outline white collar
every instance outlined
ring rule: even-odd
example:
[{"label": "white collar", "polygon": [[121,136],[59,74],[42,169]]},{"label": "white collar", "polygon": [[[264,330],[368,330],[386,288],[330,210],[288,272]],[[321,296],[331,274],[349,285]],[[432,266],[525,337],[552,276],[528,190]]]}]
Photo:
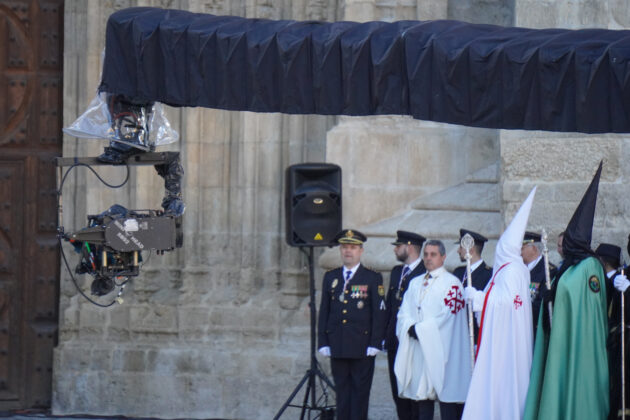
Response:
[{"label": "white collar", "polygon": [[353,277],[357,270],[360,265],[360,263],[351,268],[346,268],[348,267],[343,266],[343,276],[345,280],[347,277],[347,272],[349,271],[352,273],[350,277],[351,278]]},{"label": "white collar", "polygon": [[[418,266],[422,259],[421,260],[421,257],[418,258],[410,264],[404,264],[409,268],[409,272],[411,272]],[[404,270],[404,265],[403,268]]]},{"label": "white collar", "polygon": [[533,270],[533,269],[538,263],[542,258],[543,257],[542,254],[538,256],[538,258],[526,265],[528,266],[529,271]]},{"label": "white collar", "polygon": [[471,272],[475,270],[483,263],[483,259],[479,259],[478,261],[472,264],[471,265]]},{"label": "white collar", "polygon": [[444,266],[442,266],[430,272],[427,273],[433,278],[436,278],[444,272],[445,270]]}]

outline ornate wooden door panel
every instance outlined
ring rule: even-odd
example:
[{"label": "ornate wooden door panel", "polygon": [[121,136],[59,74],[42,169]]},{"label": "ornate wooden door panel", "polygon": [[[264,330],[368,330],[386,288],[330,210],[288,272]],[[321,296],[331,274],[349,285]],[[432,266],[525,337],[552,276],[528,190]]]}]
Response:
[{"label": "ornate wooden door panel", "polygon": [[18,408],[49,407],[52,393],[52,351],[57,339],[59,280],[59,252],[56,240],[56,213],[55,170],[52,159],[61,154],[63,0],[0,0],[0,410]]}]

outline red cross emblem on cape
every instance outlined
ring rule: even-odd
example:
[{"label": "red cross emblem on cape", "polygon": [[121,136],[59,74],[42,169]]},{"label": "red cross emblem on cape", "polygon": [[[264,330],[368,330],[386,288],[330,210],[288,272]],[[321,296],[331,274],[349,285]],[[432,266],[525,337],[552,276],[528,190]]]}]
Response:
[{"label": "red cross emblem on cape", "polygon": [[455,314],[464,307],[465,303],[461,292],[458,286],[454,285],[448,290],[446,297],[445,296],[444,300],[445,305],[451,309],[451,313]]},{"label": "red cross emblem on cape", "polygon": [[522,300],[519,295],[516,295],[516,296],[513,301],[515,310],[522,306]]}]

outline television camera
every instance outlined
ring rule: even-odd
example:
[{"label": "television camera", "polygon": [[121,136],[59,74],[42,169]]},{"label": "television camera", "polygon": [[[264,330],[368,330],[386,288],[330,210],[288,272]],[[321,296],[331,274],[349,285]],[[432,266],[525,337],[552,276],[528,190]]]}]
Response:
[{"label": "television camera", "polygon": [[[62,248],[62,256],[80,293],[93,303],[102,306],[109,306],[116,302],[122,303],[120,296],[129,278],[139,274],[143,251],[154,251],[159,254],[181,247],[183,243],[182,217],[185,207],[181,197],[181,179],[183,172],[177,152],[143,152],[124,156],[120,163],[105,162],[99,157],[77,158],[56,158],[56,164],[59,169],[60,184],[58,194],[59,221],[58,236],[72,244],[81,258],[74,271],[77,274],[86,274],[92,276],[91,293],[96,296],[103,296],[110,293],[118,286],[119,292],[115,300],[109,305],[102,305],[94,301],[82,292],[73,276]],[[74,232],[66,232],[61,224],[63,213],[61,200],[63,184],[71,168],[84,165],[91,170],[104,182],[92,168],[93,165],[112,165],[129,165],[153,165],[159,175],[165,179],[166,194],[162,202],[162,210],[129,210],[120,205],[116,204],[100,214],[87,216],[88,222],[87,226]],[[62,177],[61,168],[65,166],[70,167]],[[125,184],[126,180],[120,185],[111,187],[120,187]]]}]

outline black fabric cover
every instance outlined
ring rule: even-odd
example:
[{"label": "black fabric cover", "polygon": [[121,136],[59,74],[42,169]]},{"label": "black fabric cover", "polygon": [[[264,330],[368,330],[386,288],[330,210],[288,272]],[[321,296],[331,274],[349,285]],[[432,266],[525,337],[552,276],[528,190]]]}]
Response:
[{"label": "black fabric cover", "polygon": [[595,133],[610,132],[630,132],[630,30],[586,29],[582,30],[509,28],[452,21],[355,22],[278,21],[203,14],[153,8],[128,8],[112,14],[107,24],[105,60],[100,90],[127,95],[136,100],[157,101],[176,106],[196,106],[234,110],[299,114],[331,114],[354,115],[401,114],[420,119],[479,127]]}]

